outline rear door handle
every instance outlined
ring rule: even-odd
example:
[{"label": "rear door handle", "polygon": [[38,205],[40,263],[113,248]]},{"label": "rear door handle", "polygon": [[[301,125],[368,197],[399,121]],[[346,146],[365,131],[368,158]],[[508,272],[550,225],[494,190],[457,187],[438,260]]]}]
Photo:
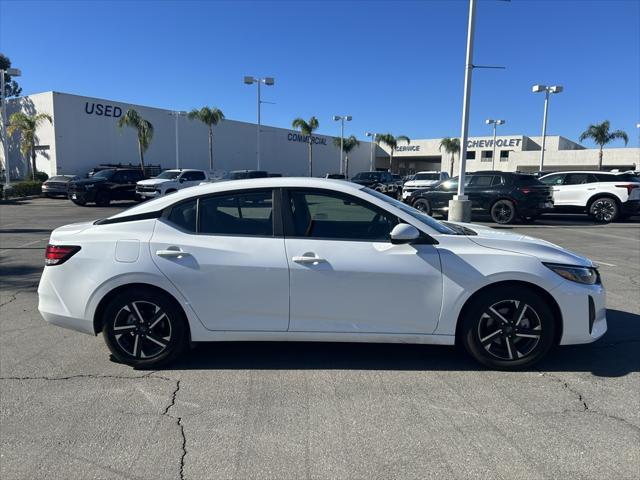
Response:
[{"label": "rear door handle", "polygon": [[165,249],[163,249],[156,251],[156,255],[161,257],[168,258],[181,258],[190,255],[189,253],[182,250],[178,247],[172,246]]},{"label": "rear door handle", "polygon": [[296,256],[292,257],[293,262],[304,264],[315,264],[323,262],[326,262],[326,260],[317,256],[316,254],[312,253],[306,253],[301,256]]}]

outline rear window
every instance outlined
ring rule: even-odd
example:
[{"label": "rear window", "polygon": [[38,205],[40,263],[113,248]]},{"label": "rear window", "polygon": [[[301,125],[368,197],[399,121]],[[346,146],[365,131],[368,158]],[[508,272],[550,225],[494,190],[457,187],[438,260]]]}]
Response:
[{"label": "rear window", "polygon": [[516,177],[516,184],[520,186],[525,186],[542,185],[543,183],[532,175],[520,175]]}]

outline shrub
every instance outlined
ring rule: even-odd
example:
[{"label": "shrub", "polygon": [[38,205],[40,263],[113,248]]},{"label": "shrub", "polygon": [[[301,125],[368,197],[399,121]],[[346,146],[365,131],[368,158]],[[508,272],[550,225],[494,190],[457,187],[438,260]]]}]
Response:
[{"label": "shrub", "polygon": [[7,194],[13,197],[22,197],[41,194],[41,187],[42,183],[38,181],[23,181],[12,184],[11,192],[7,192]]},{"label": "shrub", "polygon": [[49,177],[48,176],[45,172],[37,171],[36,170],[35,177],[35,181],[43,183],[41,182],[47,181]]}]

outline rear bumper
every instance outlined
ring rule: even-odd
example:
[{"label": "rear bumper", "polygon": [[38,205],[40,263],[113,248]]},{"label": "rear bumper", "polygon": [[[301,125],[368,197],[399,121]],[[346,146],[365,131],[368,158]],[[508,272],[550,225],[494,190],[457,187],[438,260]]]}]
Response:
[{"label": "rear bumper", "polygon": [[51,281],[47,277],[46,269],[51,267],[46,267],[38,287],[38,310],[44,320],[51,324],[91,335],[95,335],[93,322],[84,318],[75,316],[71,312],[72,308],[65,303]]}]

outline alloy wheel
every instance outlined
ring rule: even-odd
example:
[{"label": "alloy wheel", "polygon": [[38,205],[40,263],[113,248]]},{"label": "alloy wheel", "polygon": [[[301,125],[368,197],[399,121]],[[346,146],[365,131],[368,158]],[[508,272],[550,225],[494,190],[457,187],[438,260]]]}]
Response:
[{"label": "alloy wheel", "polygon": [[113,332],[117,345],[127,354],[137,359],[147,359],[156,357],[166,350],[171,340],[172,331],[170,318],[160,306],[148,301],[132,301],[121,308],[116,315],[113,324]]},{"label": "alloy wheel", "polygon": [[486,352],[497,359],[511,361],[523,358],[531,354],[540,343],[543,334],[541,319],[532,306],[522,301],[514,300],[502,300],[491,305],[482,315],[478,324],[477,331],[479,342]]},{"label": "alloy wheel", "polygon": [[591,212],[595,219],[600,222],[611,222],[615,218],[616,210],[616,206],[611,199],[599,199],[594,202],[591,208]]},{"label": "alloy wheel", "polygon": [[508,203],[504,201],[500,201],[494,205],[492,210],[493,218],[496,222],[501,224],[508,223],[513,219],[514,213],[513,207]]}]

